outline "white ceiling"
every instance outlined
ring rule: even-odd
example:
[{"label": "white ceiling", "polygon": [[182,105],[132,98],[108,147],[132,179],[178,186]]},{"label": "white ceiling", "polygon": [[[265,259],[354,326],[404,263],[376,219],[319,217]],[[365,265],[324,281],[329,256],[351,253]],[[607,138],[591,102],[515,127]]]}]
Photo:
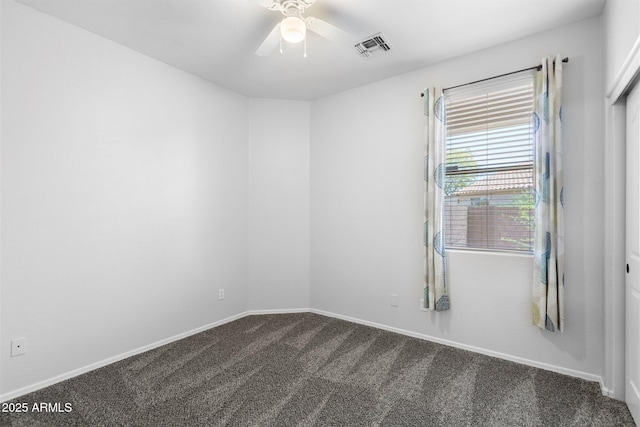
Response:
[{"label": "white ceiling", "polygon": [[255,56],[254,52],[282,16],[247,0],[18,0],[23,4],[30,6],[164,62],[245,95],[255,97],[309,100],[417,69],[444,60],[600,14],[606,0],[318,0],[304,15],[320,18],[353,34],[355,42],[382,31],[394,48],[389,53],[367,60],[361,58],[351,46],[337,45],[313,33],[308,33],[307,57],[303,58],[301,45],[285,45],[282,56],[278,51],[267,57]]}]

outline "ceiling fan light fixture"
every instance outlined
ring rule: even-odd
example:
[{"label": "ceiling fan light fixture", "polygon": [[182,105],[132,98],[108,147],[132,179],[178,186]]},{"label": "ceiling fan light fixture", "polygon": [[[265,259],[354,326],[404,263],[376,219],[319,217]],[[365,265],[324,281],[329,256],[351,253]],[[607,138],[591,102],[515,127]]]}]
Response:
[{"label": "ceiling fan light fixture", "polygon": [[306,33],[306,26],[305,22],[301,19],[293,16],[289,16],[284,19],[281,23],[281,34],[283,39],[288,42],[293,43],[298,43],[304,40]]}]

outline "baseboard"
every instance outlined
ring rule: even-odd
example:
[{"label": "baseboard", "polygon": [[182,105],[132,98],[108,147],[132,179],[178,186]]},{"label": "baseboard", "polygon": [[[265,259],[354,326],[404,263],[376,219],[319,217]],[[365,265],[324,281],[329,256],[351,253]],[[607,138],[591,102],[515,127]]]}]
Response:
[{"label": "baseboard", "polygon": [[4,402],[55,384],[122,360],[188,337],[207,330],[239,319],[254,313],[247,311],[182,333],[173,336],[135,349],[71,371],[56,376],[40,382],[0,395],[0,402]]},{"label": "baseboard", "polygon": [[310,308],[292,309],[249,310],[235,315],[150,344],[103,360],[25,387],[0,395],[0,402],[4,402],[77,376],[173,342],[180,340],[215,327],[252,315],[284,314],[309,312],[329,317],[335,318],[400,334],[478,353],[502,359],[575,377],[599,383],[603,395],[610,396],[610,392],[604,385],[602,377],[587,373],[527,359],[498,352],[407,330],[322,310]]},{"label": "baseboard", "polygon": [[364,320],[321,310],[311,309],[310,312],[372,327],[408,336],[438,343],[445,345],[486,355],[554,372],[598,383],[604,395],[609,395],[604,393],[605,390],[601,376],[557,366],[499,352],[457,342],[441,338],[419,333]]},{"label": "baseboard", "polygon": [[603,396],[614,398],[612,390],[611,390],[605,386],[604,381],[601,377],[600,382],[600,387],[602,395],[605,395]]},{"label": "baseboard", "polygon": [[604,396],[617,400],[625,402],[625,398],[624,393],[616,393],[616,391],[614,388],[610,388],[605,385],[604,378],[600,378],[600,386],[601,392]]}]

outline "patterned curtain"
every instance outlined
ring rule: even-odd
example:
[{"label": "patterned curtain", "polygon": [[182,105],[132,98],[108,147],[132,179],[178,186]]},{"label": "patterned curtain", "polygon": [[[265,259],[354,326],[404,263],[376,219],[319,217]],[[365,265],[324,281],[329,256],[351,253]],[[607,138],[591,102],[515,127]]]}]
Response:
[{"label": "patterned curtain", "polygon": [[444,117],[445,111],[443,95],[441,88],[430,88],[424,91],[424,113],[426,117],[425,144],[425,165],[424,182],[425,204],[424,230],[425,264],[424,307],[430,310],[442,311],[450,308],[449,299],[447,291],[445,269],[445,246],[443,224],[445,165],[445,142]]},{"label": "patterned curtain", "polygon": [[533,299],[533,323],[539,327],[551,331],[564,331],[564,233],[561,120],[562,116],[561,101],[562,71],[562,61],[560,55],[542,60],[542,69],[535,75],[534,92],[535,199],[534,218],[535,223],[534,246]]}]

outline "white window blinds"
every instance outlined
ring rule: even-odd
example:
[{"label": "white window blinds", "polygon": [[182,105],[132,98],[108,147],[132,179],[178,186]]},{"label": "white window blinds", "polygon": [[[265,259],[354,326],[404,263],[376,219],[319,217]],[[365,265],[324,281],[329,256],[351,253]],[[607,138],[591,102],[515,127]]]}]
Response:
[{"label": "white window blinds", "polygon": [[531,252],[533,237],[533,126],[533,70],[451,90],[445,91],[446,125],[446,168],[445,237],[447,247]]}]

